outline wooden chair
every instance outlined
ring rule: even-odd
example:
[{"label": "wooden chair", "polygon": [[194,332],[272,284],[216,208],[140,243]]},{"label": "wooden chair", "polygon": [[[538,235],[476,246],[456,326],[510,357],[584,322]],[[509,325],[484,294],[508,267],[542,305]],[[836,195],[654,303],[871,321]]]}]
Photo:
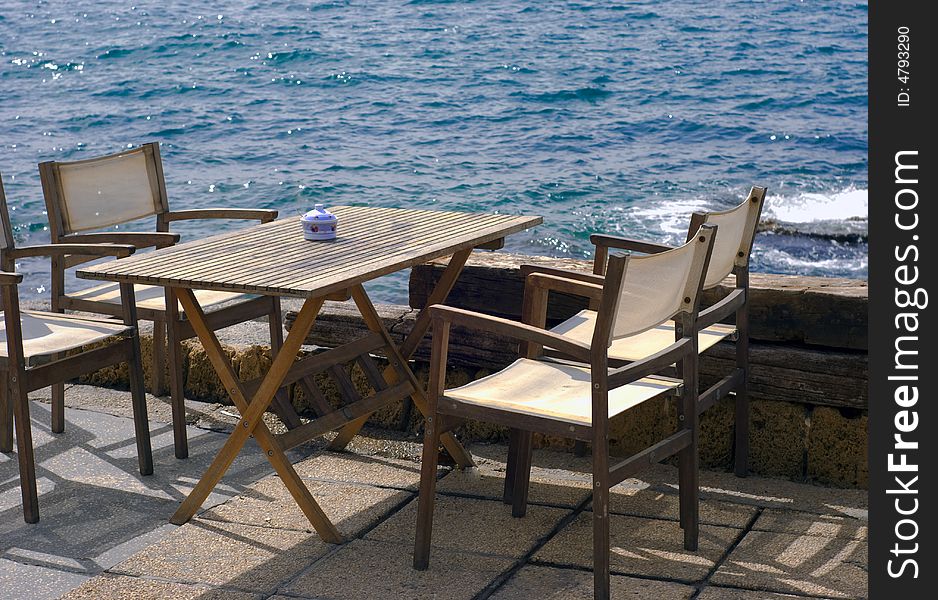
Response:
[{"label": "wooden chair", "polygon": [[[698,543],[697,400],[697,305],[717,227],[705,224],[693,239],[678,249],[642,257],[611,256],[602,285],[541,274],[530,275],[526,282],[526,309],[538,313],[551,288],[587,297],[598,302],[596,323],[590,341],[582,341],[531,325],[440,305],[431,306],[432,338],[428,412],[425,428],[414,561],[416,570],[428,567],[440,435],[456,426],[464,418],[504,425],[519,431],[528,448],[533,431],[593,442],[593,547],[595,598],[609,598],[609,489],[640,469],[677,453],[679,460],[680,512],[685,549],[695,551]],[[497,373],[454,389],[444,390],[449,332],[452,325],[493,333],[521,340],[523,357]],[[678,432],[611,467],[608,446],[609,419],[642,403],[659,397],[680,397]],[[609,369],[609,349],[616,341],[648,330],[675,318],[681,325],[682,334],[658,351],[622,367]],[[512,515],[519,517],[526,513],[529,464],[519,465],[513,482]],[[653,375],[673,362],[681,366],[681,380]],[[558,361],[542,356],[544,348],[556,350],[580,362]]]},{"label": "wooden chair", "polygon": [[[12,272],[17,259],[46,255],[66,261],[70,256],[123,257],[134,253],[134,246],[107,244],[62,244],[15,247],[3,189],[0,181],[0,295],[4,320],[0,324],[0,370],[4,379],[0,385],[0,451],[8,453],[13,451],[13,429],[15,424],[18,459],[25,522],[34,523],[39,520],[38,497],[28,400],[29,392],[122,362],[128,362],[139,469],[142,475],[152,475],[153,467],[134,299],[130,284],[120,286],[120,321],[112,319],[96,319],[38,311],[19,310],[18,288],[23,276]],[[95,349],[79,350],[92,344],[98,344]]]},{"label": "wooden chair", "polygon": [[[735,289],[723,299],[701,311],[698,321],[698,349],[702,354],[722,340],[735,340],[736,365],[733,370],[699,395],[698,413],[705,411],[728,393],[735,394],[735,459],[734,470],[737,476],[743,477],[748,473],[749,416],[748,378],[749,370],[748,344],[749,340],[749,260],[766,193],[766,188],[753,187],[745,201],[730,210],[694,213],[691,218],[687,240],[691,239],[700,226],[706,223],[718,225],[719,229],[703,288],[710,289],[721,284],[730,274],[734,275]],[[602,285],[610,248],[653,254],[672,249],[664,245],[595,233],[591,238],[596,247],[593,275],[527,265],[521,269],[526,275],[535,272]],[[609,351],[610,363],[621,366],[666,347],[675,340],[675,324],[665,323],[644,332],[615,341]],[[590,339],[597,317],[594,301],[592,309],[582,311],[550,330],[583,342]],[[544,328],[546,320],[546,304],[539,313],[532,316],[525,321]],[[583,443],[577,443],[578,454],[585,451]],[[517,443],[517,434],[513,431],[510,443]],[[508,473],[514,473],[514,463],[508,465]],[[506,502],[510,497],[510,489],[506,486]],[[735,318],[735,325],[723,322]]]},{"label": "wooden chair", "polygon": [[[93,243],[108,242],[130,244],[138,248],[170,246],[179,240],[178,234],[169,233],[170,222],[195,219],[238,219],[268,222],[277,218],[277,211],[254,209],[203,209],[170,211],[158,143],[153,142],[115,154],[71,162],[43,162],[39,168],[53,243]],[[169,378],[174,430],[175,454],[179,459],[189,456],[185,422],[182,341],[196,336],[177,302],[167,302],[167,292],[159,286],[135,285],[139,319],[153,321],[152,392],[158,395],[164,392],[163,374],[168,352]],[[195,290],[196,297],[209,314],[210,325],[216,330],[267,315],[269,322],[272,351],[275,355],[284,341],[279,298],[206,290]],[[65,270],[95,258],[90,256],[55,256],[52,260],[52,311],[75,310],[117,316],[122,314],[119,286],[113,282],[69,292],[65,290]],[[295,427],[299,420],[284,393],[280,392],[273,405],[289,428]],[[115,231],[115,226],[154,216],[156,220],[156,232]],[[60,408],[63,402],[63,387],[57,385],[53,390],[53,431],[61,431],[64,426]]]}]

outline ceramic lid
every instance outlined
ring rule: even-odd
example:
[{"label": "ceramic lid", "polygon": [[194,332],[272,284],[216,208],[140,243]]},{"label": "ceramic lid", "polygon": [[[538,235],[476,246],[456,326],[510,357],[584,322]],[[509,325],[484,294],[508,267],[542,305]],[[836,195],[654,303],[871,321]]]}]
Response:
[{"label": "ceramic lid", "polygon": [[301,217],[303,221],[311,221],[327,223],[337,221],[337,217],[325,209],[323,204],[317,204],[314,205],[314,209],[306,213]]}]

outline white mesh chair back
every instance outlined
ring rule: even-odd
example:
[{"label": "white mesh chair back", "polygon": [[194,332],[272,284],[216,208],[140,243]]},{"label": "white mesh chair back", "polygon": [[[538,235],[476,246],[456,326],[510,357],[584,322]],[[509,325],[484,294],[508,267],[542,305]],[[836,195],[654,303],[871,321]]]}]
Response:
[{"label": "white mesh chair back", "polygon": [[681,311],[691,312],[695,310],[702,279],[717,228],[708,225],[701,228],[695,236],[681,247],[655,254],[630,257],[625,270],[612,323],[610,341],[638,334],[669,320]]},{"label": "white mesh chair back", "polygon": [[55,181],[52,192],[55,196],[58,221],[63,234],[99,229],[157,214],[166,210],[159,157],[152,143],[122,153],[73,162],[63,162],[51,163]]},{"label": "white mesh chair back", "polygon": [[2,182],[2,174],[0,174],[0,251],[8,249],[13,247],[12,227],[9,214],[7,210],[5,195]]},{"label": "white mesh chair back", "polygon": [[703,213],[703,222],[719,226],[719,233],[716,237],[704,285],[707,289],[721,283],[737,266],[743,267],[747,266],[765,196],[765,188],[753,188],[746,200],[736,207],[723,211]]}]

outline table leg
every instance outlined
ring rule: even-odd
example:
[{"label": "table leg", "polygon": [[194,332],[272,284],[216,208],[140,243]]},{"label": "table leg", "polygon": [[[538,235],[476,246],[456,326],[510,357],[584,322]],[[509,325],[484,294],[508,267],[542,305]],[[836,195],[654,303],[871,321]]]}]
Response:
[{"label": "table leg", "polygon": [[205,315],[190,289],[174,289],[173,293],[182,305],[212,364],[242,416],[237,425],[201,479],[170,520],[175,524],[183,524],[192,517],[224,475],[250,435],[253,435],[298,505],[325,542],[341,543],[341,535],[316,502],[290,463],[277,441],[262,420],[263,414],[269,406],[293,363],[323,303],[322,299],[307,299],[300,311],[289,334],[256,392],[249,402],[238,378],[227,359],[215,334],[205,321]]},{"label": "table leg", "polygon": [[[428,298],[426,307],[444,302],[452,289],[473,249],[466,249],[455,253]],[[413,355],[430,326],[429,312],[422,310],[419,314],[412,329],[399,348],[390,343],[390,347],[399,350],[400,359],[406,362]],[[370,414],[349,423],[341,429],[328,448],[342,451],[370,418]],[[460,445],[459,456],[452,455],[460,466],[471,466],[474,462]],[[420,390],[411,397],[418,406],[427,406]],[[395,377],[394,369],[390,367],[384,371],[386,378]],[[445,439],[455,440],[450,433]],[[384,329],[379,318],[378,323]],[[447,445],[447,450],[453,453]],[[416,389],[421,390],[418,384]]]},{"label": "table leg", "polygon": [[[399,382],[402,377],[410,381],[414,391],[410,397],[424,416],[429,411],[425,393],[419,382],[395,344],[363,287],[359,286],[352,289],[352,296],[369,329],[381,335],[384,339],[390,365],[382,374],[389,385],[393,385]],[[447,432],[441,436],[441,442],[460,467],[469,467],[474,465],[471,455],[465,449],[456,439],[451,432]],[[367,421],[368,416],[362,418]],[[358,419],[353,424],[362,420]]]}]

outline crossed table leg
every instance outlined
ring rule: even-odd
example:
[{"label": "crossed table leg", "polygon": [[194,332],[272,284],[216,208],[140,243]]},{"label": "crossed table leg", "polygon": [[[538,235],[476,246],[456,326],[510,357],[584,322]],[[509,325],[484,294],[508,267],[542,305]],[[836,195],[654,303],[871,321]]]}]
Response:
[{"label": "crossed table leg", "polygon": [[[372,333],[358,341],[297,361],[297,356],[324,302],[324,298],[310,298],[305,301],[269,370],[249,400],[248,388],[233,371],[214,332],[206,323],[205,314],[191,290],[180,288],[173,289],[214,368],[241,415],[239,422],[203,476],[170,519],[173,524],[184,524],[193,516],[229,468],[249,437],[253,435],[299,507],[325,542],[341,543],[341,535],[312,496],[286,456],[285,450],[342,427],[340,436],[353,428],[354,433],[373,411],[389,403],[410,396],[422,413],[426,410],[426,395],[408,365],[404,354],[394,343],[363,288],[358,285],[351,289],[353,299]],[[276,437],[261,419],[286,379],[297,380],[360,354],[382,349],[391,364],[384,374],[384,383],[373,395],[323,415],[311,422]],[[460,466],[473,465],[470,454],[451,436],[441,441]],[[422,331],[413,331],[403,347],[409,356],[427,329],[423,326]],[[441,290],[444,298],[452,284],[445,275],[431,297],[432,301]],[[467,258],[456,255],[451,263],[453,281]]]}]

